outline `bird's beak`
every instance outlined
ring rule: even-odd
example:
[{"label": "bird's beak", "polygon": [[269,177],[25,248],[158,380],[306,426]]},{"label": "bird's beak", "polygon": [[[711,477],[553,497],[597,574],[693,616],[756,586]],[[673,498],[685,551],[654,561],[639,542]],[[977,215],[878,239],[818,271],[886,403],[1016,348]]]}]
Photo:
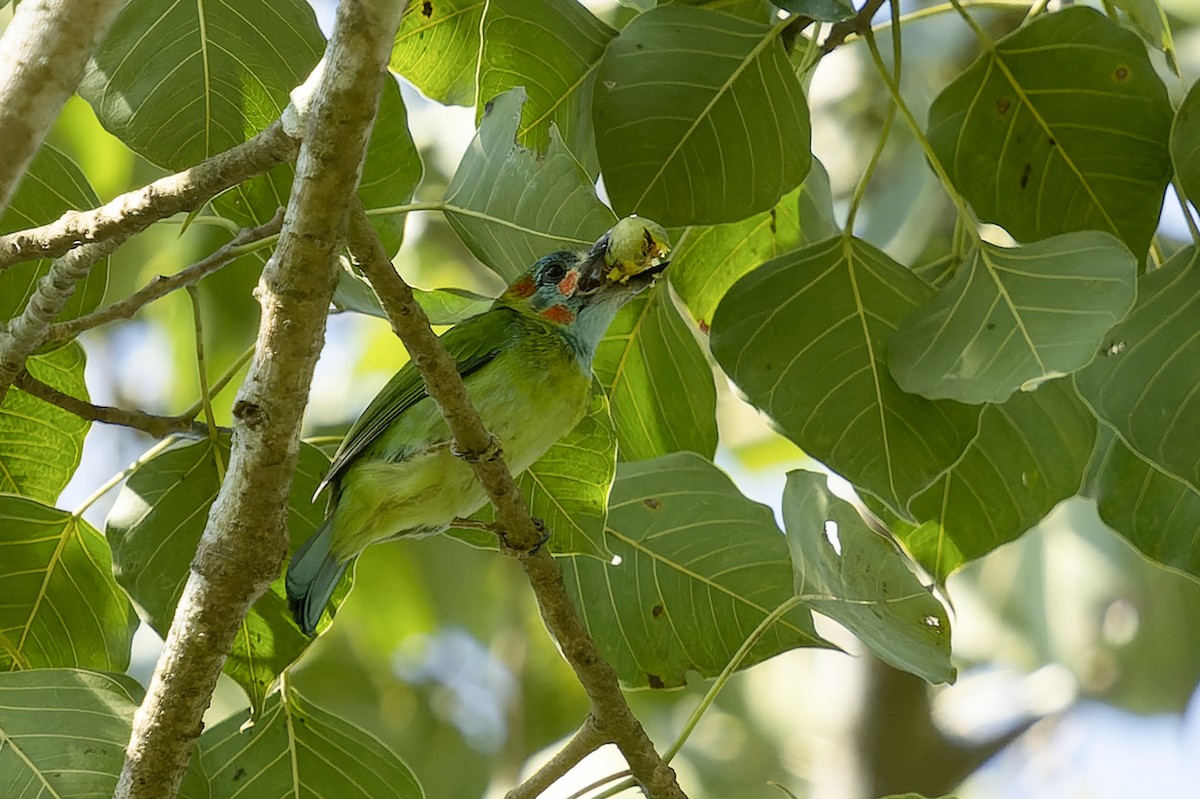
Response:
[{"label": "bird's beak", "polygon": [[609,243],[609,234],[607,233],[596,241],[586,255],[581,269],[577,292],[585,294],[595,293],[606,287],[619,288],[633,294],[650,285],[659,274],[665,270],[669,262],[663,261],[620,281],[611,280],[607,278],[611,269],[606,260]]}]

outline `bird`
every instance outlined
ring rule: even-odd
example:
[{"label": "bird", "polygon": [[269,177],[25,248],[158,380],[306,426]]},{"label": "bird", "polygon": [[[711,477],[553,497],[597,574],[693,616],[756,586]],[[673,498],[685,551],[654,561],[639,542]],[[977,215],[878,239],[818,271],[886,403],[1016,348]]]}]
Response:
[{"label": "bird", "polygon": [[[440,337],[453,359],[484,425],[497,440],[511,473],[518,476],[578,423],[584,416],[593,382],[592,361],[598,345],[620,308],[654,281],[667,265],[665,232],[655,223],[624,219],[587,249],[555,251],[538,259],[497,298],[487,311],[461,322]],[[352,561],[370,544],[399,537],[418,537],[445,531],[455,519],[470,515],[486,503],[486,495],[469,464],[456,454],[452,436],[434,400],[428,396],[415,366],[410,361],[390,379],[346,434],[313,498],[329,490],[326,516],[315,532],[294,552],[286,571],[285,586],[291,615],[304,634],[312,636],[341,577]]]}]

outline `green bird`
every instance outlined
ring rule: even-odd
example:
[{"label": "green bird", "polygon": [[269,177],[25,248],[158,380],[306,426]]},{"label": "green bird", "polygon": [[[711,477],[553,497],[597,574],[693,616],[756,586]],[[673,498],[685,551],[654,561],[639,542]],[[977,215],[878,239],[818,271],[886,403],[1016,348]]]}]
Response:
[{"label": "green bird", "polygon": [[[493,303],[489,310],[450,329],[440,339],[453,358],[486,428],[498,437],[507,465],[515,476],[525,470],[580,421],[585,412],[592,383],[592,361],[596,348],[619,309],[654,279],[667,264],[656,256],[631,268],[623,249],[606,234],[587,251],[557,251],[538,260]],[[455,518],[471,515],[487,499],[470,466],[454,454],[450,431],[411,361],[392,377],[348,432],[316,493],[330,489],[327,515],[318,529],[293,555],[285,577],[289,606],[299,627],[311,636],[344,570],[369,544],[401,536],[422,536],[444,531]],[[614,269],[621,269],[621,281],[607,278]]]}]

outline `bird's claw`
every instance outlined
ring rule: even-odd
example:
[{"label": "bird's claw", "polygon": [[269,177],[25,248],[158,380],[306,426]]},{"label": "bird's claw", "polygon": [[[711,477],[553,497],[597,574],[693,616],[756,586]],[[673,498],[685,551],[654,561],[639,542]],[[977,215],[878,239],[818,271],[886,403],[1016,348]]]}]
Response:
[{"label": "bird's claw", "polygon": [[496,436],[492,435],[487,448],[480,452],[460,449],[455,441],[451,443],[451,453],[456,457],[470,464],[476,464],[494,460],[502,454],[500,443]]},{"label": "bird's claw", "polygon": [[507,530],[502,530],[498,533],[501,547],[510,554],[520,558],[526,558],[536,555],[551,537],[551,533],[542,519],[538,517],[531,517],[534,528],[539,532],[539,538],[533,546],[528,548],[515,546],[510,542]]}]

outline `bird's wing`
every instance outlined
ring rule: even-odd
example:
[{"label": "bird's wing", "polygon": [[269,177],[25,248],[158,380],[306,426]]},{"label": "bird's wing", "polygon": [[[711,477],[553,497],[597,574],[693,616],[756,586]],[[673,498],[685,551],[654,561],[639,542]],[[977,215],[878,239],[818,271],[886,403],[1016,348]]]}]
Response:
[{"label": "bird's wing", "polygon": [[[316,493],[320,493],[325,487],[340,476],[351,463],[397,419],[408,409],[427,396],[424,384],[413,363],[409,362],[397,372],[371,402],[346,435]],[[444,334],[440,340],[456,362],[459,374],[465,378],[491,361],[502,349],[513,331],[511,316],[516,312],[506,308],[498,307],[464,321]]]}]

